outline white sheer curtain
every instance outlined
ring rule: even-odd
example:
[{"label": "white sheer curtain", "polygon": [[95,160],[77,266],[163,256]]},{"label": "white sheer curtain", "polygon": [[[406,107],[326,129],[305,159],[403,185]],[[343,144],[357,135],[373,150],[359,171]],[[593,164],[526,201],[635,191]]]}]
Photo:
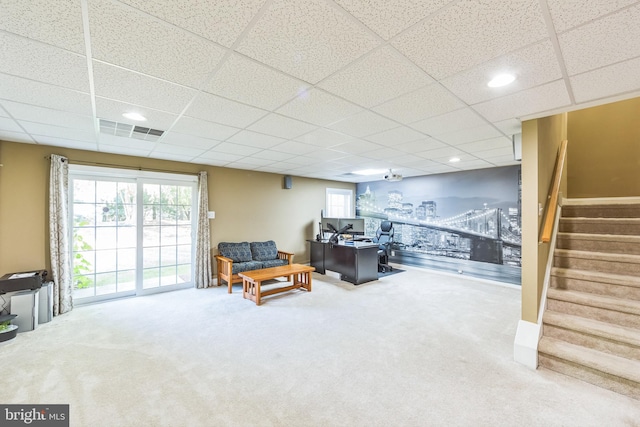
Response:
[{"label": "white sheer curtain", "polygon": [[200,171],[199,176],[198,215],[198,220],[196,240],[196,254],[195,277],[195,283],[197,288],[205,288],[211,286],[212,280],[212,270],[210,250],[210,232],[208,214],[208,198],[207,175],[207,171]]},{"label": "white sheer curtain", "polygon": [[50,251],[52,275],[54,283],[54,315],[62,314],[72,310],[73,306],[72,295],[71,265],[68,206],[68,159],[58,155],[51,155],[49,199],[50,245]]}]

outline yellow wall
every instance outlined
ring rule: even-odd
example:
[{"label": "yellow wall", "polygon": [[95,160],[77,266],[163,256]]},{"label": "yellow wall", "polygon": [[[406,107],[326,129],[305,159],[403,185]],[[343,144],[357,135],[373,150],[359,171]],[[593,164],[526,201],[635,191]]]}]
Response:
[{"label": "yellow wall", "polygon": [[69,157],[70,162],[92,162],[153,170],[170,171],[195,174],[202,170],[208,171],[209,209],[216,212],[216,218],[211,221],[211,242],[214,255],[219,241],[241,241],[274,240],[280,249],[296,253],[294,261],[304,263],[309,261],[308,239],[313,238],[317,232],[321,211],[325,206],[326,187],[351,189],[355,191],[355,184],[297,177],[293,177],[293,189],[283,190],[283,175],[184,163],[37,145],[15,143],[0,141],[0,204],[0,275],[12,272],[45,268],[50,270],[48,232],[48,191],[50,162],[46,157],[53,153]]},{"label": "yellow wall", "polygon": [[568,148],[568,164],[569,168],[567,196],[571,198],[620,197],[640,196],[640,98],[628,100],[577,111],[569,113]]},{"label": "yellow wall", "polygon": [[[560,142],[567,138],[567,114],[560,115],[522,122],[522,129],[522,243],[522,319],[531,322],[536,322],[539,308],[549,250],[549,244],[538,244],[541,217],[539,213],[539,206],[545,207]],[[562,193],[566,193],[566,179],[561,189]]]}]

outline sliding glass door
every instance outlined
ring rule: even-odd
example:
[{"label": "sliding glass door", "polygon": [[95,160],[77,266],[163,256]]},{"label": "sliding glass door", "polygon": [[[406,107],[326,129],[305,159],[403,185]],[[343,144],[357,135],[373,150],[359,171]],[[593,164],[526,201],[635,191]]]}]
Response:
[{"label": "sliding glass door", "polygon": [[192,236],[195,230],[196,196],[196,177],[190,176],[177,180],[166,177],[162,179],[151,179],[146,177],[115,176],[113,171],[106,172],[100,168],[92,174],[71,171],[71,185],[72,247],[74,300],[81,303],[122,296],[137,295],[192,286],[194,245]]}]

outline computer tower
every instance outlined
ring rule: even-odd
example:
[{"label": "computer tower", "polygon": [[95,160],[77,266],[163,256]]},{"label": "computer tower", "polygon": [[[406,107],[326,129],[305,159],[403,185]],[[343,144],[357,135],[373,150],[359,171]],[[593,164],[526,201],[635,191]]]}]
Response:
[{"label": "computer tower", "polygon": [[13,324],[18,325],[18,332],[32,331],[37,327],[39,311],[39,290],[29,290],[15,293],[11,298],[11,314],[15,314],[18,316],[13,320]]},{"label": "computer tower", "polygon": [[46,323],[53,320],[53,282],[49,281],[44,283],[39,291],[39,305],[38,320],[38,324]]}]

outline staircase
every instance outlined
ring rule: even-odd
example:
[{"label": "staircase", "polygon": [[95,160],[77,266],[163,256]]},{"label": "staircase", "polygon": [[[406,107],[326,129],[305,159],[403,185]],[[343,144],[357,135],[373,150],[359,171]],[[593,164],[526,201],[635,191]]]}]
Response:
[{"label": "staircase", "polygon": [[539,343],[539,365],[640,400],[640,204],[597,204],[585,205],[569,201],[564,204],[559,224],[546,309],[543,315],[543,336]]}]

